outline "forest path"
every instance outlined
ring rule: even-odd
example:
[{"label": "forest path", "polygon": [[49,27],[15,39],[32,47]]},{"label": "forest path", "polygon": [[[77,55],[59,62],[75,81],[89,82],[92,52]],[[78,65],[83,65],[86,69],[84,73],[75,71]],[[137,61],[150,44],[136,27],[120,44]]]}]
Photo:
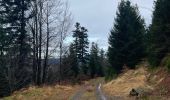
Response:
[{"label": "forest path", "polygon": [[85,84],[83,84],[81,89],[76,92],[71,99],[72,100],[107,100],[106,96],[103,94],[101,87],[102,87],[102,82],[103,84],[104,80],[103,78],[96,78],[98,79],[93,79],[89,81],[86,81]]},{"label": "forest path", "polygon": [[85,91],[84,87],[83,87],[75,93],[71,99],[72,100],[80,100],[81,96],[83,95]]},{"label": "forest path", "polygon": [[99,83],[96,89],[97,100],[107,100],[106,96],[104,95],[101,88],[102,84],[100,83]]}]

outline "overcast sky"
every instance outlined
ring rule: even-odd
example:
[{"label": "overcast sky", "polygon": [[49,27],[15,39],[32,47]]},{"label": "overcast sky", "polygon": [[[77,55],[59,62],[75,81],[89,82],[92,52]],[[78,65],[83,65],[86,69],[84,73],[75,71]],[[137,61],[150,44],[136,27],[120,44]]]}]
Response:
[{"label": "overcast sky", "polygon": [[[100,48],[105,48],[103,49],[107,50],[108,44],[108,38],[110,30],[112,27],[114,23],[114,19],[116,16],[116,12],[118,4],[121,1],[119,0],[68,0],[70,7],[70,9],[72,13],[74,18],[74,22],[80,22],[81,25],[87,28],[89,32],[88,33],[90,42],[96,42],[98,43]],[[145,20],[145,21],[148,26],[151,22],[152,15],[153,3],[154,0],[130,0],[133,4],[137,4],[139,8],[140,12],[142,16]]]}]

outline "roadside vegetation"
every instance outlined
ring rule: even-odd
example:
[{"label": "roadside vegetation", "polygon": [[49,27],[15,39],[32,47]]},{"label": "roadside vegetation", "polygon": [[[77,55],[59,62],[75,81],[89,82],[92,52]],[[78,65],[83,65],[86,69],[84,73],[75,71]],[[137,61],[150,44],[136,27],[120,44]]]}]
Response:
[{"label": "roadside vegetation", "polygon": [[55,99],[60,100],[67,100],[71,99],[72,95],[74,95],[74,94],[80,87],[78,85],[72,86],[65,86],[55,85],[53,86],[44,86],[40,87],[30,86],[29,88],[25,88],[16,92],[13,93],[12,96],[3,98],[3,100],[57,100]]}]

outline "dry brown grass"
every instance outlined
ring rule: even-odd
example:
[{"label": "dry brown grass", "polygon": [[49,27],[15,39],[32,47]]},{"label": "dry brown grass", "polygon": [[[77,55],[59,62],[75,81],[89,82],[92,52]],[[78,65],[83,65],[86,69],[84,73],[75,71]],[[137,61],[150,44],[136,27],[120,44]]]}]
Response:
[{"label": "dry brown grass", "polygon": [[137,88],[141,87],[146,88],[153,89],[153,87],[149,86],[146,81],[147,81],[147,77],[148,73],[146,68],[142,67],[139,68],[135,70],[129,70],[126,72],[122,74],[116,79],[108,83],[103,86],[104,90],[105,91],[111,95],[118,96],[128,96],[130,91],[131,91],[132,88]]},{"label": "dry brown grass", "polygon": [[26,89],[24,89],[20,91],[15,92],[12,96],[4,98],[4,100],[69,100],[74,93],[79,89],[79,86],[64,86],[57,85],[53,86],[45,86],[38,88],[40,87],[35,87],[33,86]]},{"label": "dry brown grass", "polygon": [[112,82],[106,83],[103,87],[104,90],[108,95],[113,96],[118,96],[126,98],[123,100],[132,100],[131,96],[130,98],[129,96],[129,92],[133,89],[140,89],[144,90],[146,94],[139,96],[141,99],[139,100],[170,100],[170,94],[169,90],[170,90],[169,86],[170,80],[170,75],[169,75],[164,67],[154,69],[150,69],[143,67],[147,64],[142,64],[138,66],[138,69],[134,70],[127,70],[116,79],[111,81]]}]

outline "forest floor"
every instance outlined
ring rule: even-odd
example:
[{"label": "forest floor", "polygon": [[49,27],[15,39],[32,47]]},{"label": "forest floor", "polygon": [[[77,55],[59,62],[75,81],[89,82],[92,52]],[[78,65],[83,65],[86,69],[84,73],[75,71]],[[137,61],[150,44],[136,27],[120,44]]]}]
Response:
[{"label": "forest floor", "polygon": [[[115,79],[105,83],[104,78],[97,78],[82,82],[82,84],[80,85],[68,85],[63,86],[59,85],[49,86],[38,87],[30,86],[29,88],[23,89],[14,93],[12,96],[1,99],[4,100],[170,100],[170,84],[169,86],[170,80],[170,75],[163,69],[150,70],[150,69],[143,67],[146,64],[140,64],[137,69],[133,70],[127,70],[125,71]],[[132,89],[138,90],[141,94],[137,97],[133,97],[129,96],[129,94]]]}]

